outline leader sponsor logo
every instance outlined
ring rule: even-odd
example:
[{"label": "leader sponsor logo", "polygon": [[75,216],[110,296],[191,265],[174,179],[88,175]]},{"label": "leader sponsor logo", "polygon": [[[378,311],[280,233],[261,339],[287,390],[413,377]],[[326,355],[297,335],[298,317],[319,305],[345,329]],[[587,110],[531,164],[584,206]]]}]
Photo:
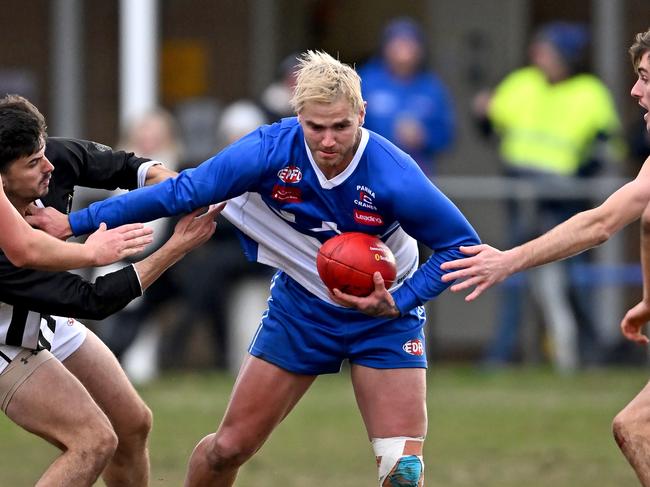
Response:
[{"label": "leader sponsor logo", "polygon": [[295,187],[289,187],[276,184],[272,190],[271,197],[276,200],[281,202],[288,203],[298,203],[302,202],[301,192],[299,188]]},{"label": "leader sponsor logo", "polygon": [[404,352],[411,355],[418,356],[422,356],[424,353],[424,349],[423,342],[419,339],[412,339],[403,344],[402,348]]},{"label": "leader sponsor logo", "polygon": [[279,179],[283,182],[289,184],[297,183],[301,181],[302,177],[302,173],[300,168],[296,166],[287,166],[281,169],[277,174]]},{"label": "leader sponsor logo", "polygon": [[356,209],[354,209],[354,220],[359,224],[375,226],[380,226],[384,224],[382,217],[378,214],[364,211]]}]

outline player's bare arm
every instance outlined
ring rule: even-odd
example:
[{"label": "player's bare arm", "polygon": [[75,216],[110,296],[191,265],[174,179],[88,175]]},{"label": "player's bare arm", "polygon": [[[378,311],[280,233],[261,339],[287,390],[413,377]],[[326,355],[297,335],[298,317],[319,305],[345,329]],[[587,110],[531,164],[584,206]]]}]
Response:
[{"label": "player's bare arm", "polygon": [[375,272],[373,276],[375,287],[374,291],[369,295],[365,297],[360,297],[344,293],[338,289],[334,289],[331,294],[333,300],[343,306],[357,309],[359,311],[374,317],[379,317],[396,318],[400,316],[400,312],[396,306],[393,298],[386,288],[384,281],[380,272]]},{"label": "player's bare arm", "polygon": [[184,216],[176,225],[173,234],[163,246],[146,258],[134,265],[139,277],[143,291],[149,287],[165,270],[180,260],[190,251],[206,242],[214,233],[216,226],[215,218],[225,206],[225,203],[213,206],[207,211],[201,208]]},{"label": "player's bare arm", "polygon": [[117,261],[141,251],[152,241],[151,230],[140,224],[132,224],[107,232],[104,227],[93,234],[85,244],[63,242],[43,232],[31,228],[0,190],[0,211],[3,215],[0,219],[0,246],[14,265],[28,267],[41,270],[60,271],[83,267],[106,265]]},{"label": "player's bare arm", "polygon": [[635,180],[623,186],[598,207],[575,215],[543,235],[522,245],[503,252],[488,245],[482,245],[459,248],[469,257],[441,264],[441,268],[446,271],[451,271],[442,277],[443,281],[461,280],[450,287],[453,292],[474,288],[466,297],[465,301],[471,301],[479,297],[485,290],[516,272],[566,258],[603,243],[619,230],[639,217],[650,200],[650,166],[646,163]]},{"label": "player's bare arm", "polygon": [[[32,229],[22,220],[25,225],[24,232],[24,246],[21,250],[18,258],[12,259],[10,253],[7,255],[14,265],[42,270],[59,271],[85,267],[104,266],[141,252],[152,240],[152,230],[140,224],[129,224],[107,231],[105,224],[92,234],[84,244],[64,242],[41,231]],[[19,234],[14,232],[14,236]]]},{"label": "player's bare arm", "polygon": [[108,265],[140,252],[152,241],[152,230],[140,224],[132,224],[107,231],[105,225],[93,234],[85,244],[69,243],[57,239],[41,231],[35,230],[28,226],[24,220],[20,220],[24,226],[14,227],[12,232],[4,234],[12,236],[13,241],[2,247],[6,255],[14,265],[42,270],[59,271],[85,267]]}]

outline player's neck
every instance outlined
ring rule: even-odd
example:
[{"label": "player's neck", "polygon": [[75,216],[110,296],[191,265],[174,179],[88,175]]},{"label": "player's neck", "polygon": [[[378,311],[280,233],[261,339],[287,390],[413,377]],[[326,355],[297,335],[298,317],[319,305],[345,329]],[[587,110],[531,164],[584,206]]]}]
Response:
[{"label": "player's neck", "polygon": [[27,213],[27,208],[33,201],[23,201],[25,200],[9,193],[6,193],[7,198],[10,202],[23,217],[25,217]]}]

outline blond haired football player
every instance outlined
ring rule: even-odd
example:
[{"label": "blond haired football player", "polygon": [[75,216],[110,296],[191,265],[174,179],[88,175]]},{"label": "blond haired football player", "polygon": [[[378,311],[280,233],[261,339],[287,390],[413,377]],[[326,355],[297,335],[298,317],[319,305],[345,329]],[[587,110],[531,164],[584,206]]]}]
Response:
[{"label": "blond haired football player", "polygon": [[[256,129],[199,166],[165,182],[98,203],[69,217],[74,234],[86,233],[103,220],[110,226],[133,220],[146,221],[215,202],[229,200],[224,214],[242,233],[242,242],[247,256],[278,269],[271,283],[269,303],[235,384],[227,411],[217,431],[206,436],[196,447],[190,459],[186,486],[232,486],[240,466],[255,454],[276,427],[285,418],[319,375],[339,372],[344,361],[350,361],[351,380],[363,421],[377,460],[379,485],[421,486],[424,481],[423,445],[427,429],[425,318],[423,304],[447,288],[440,280],[440,263],[461,255],[457,247],[479,239],[465,217],[430,181],[412,158],[387,140],[364,128],[365,103],[361,95],[361,81],[354,69],[323,52],[308,51],[301,55],[293,103],[296,115]],[[378,236],[391,249],[397,260],[397,283],[387,290],[379,272],[375,277],[375,290],[368,297],[358,298],[335,291],[332,296],[318,276],[315,257],[321,244],[337,234],[355,231]],[[418,240],[435,252],[419,269]]]}]

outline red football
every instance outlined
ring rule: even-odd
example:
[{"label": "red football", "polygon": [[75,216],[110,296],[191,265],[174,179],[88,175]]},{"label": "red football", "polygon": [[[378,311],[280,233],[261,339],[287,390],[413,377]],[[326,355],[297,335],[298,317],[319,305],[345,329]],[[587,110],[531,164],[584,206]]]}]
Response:
[{"label": "red football", "polygon": [[374,290],[373,273],[379,270],[385,282],[386,288],[390,288],[396,277],[396,267],[395,258],[391,250],[380,239],[375,236],[357,232],[348,232],[336,236],[326,241],[318,251],[317,260],[317,267],[319,275],[330,291],[335,288],[345,293],[360,296],[367,296]]}]

